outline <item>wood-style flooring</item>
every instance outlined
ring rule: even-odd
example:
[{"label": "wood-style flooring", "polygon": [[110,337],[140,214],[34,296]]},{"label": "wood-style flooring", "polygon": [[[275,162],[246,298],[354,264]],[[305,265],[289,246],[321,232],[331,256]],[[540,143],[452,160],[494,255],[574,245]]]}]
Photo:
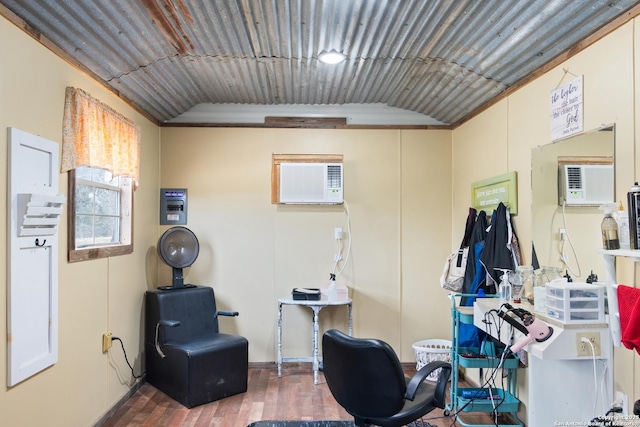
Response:
[{"label": "wood-style flooring", "polygon": [[[227,427],[244,427],[253,422],[263,420],[352,420],[351,416],[334,401],[321,372],[319,376],[319,384],[314,385],[310,364],[283,364],[283,376],[278,378],[276,364],[266,364],[249,368],[248,392],[190,409],[184,407],[147,383],[143,384],[113,415],[101,424],[102,427],[202,427],[206,426]],[[436,427],[460,426],[455,417],[444,417],[441,409],[435,409],[422,420]],[[409,377],[415,373],[415,369],[406,365],[405,372]],[[494,425],[490,418],[484,414],[484,424]]]}]

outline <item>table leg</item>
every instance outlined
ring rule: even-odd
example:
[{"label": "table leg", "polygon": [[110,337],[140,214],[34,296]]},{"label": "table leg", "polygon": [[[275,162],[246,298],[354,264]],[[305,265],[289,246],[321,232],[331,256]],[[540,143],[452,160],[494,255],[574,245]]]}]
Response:
[{"label": "table leg", "polygon": [[[323,307],[330,305],[318,301],[318,305],[305,303],[300,305],[309,307],[313,311],[312,334],[312,357],[296,358],[285,358],[289,361],[307,361],[311,358],[314,377],[314,384],[318,384],[319,372],[321,369],[321,358],[319,354],[319,347],[320,343],[319,334],[319,313]],[[278,301],[277,326],[277,373],[278,377],[282,377],[282,366],[285,359],[282,354],[283,314],[283,305],[290,304],[297,305],[293,302],[285,301]],[[348,334],[352,335],[353,326],[352,323],[352,303],[345,301],[344,304],[348,306]]]},{"label": "table leg", "polygon": [[314,384],[318,384],[319,359],[318,348],[319,322],[319,313],[323,306],[313,306],[313,336],[312,340],[313,362],[313,366]]},{"label": "table leg", "polygon": [[279,378],[282,376],[282,318],[282,303],[279,303],[278,306],[277,337],[278,335],[277,354],[277,374]]}]

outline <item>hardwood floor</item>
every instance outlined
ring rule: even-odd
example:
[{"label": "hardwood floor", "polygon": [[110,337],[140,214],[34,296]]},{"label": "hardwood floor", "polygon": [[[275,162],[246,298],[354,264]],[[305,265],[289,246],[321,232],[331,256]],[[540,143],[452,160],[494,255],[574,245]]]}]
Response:
[{"label": "hardwood floor", "polygon": [[[277,364],[267,364],[249,368],[248,392],[190,409],[184,407],[150,385],[145,383],[126,403],[101,425],[105,427],[154,427],[158,426],[173,427],[202,427],[206,426],[227,427],[244,427],[253,422],[263,420],[352,420],[351,416],[334,401],[321,372],[318,386],[314,384],[310,364],[284,364],[282,378],[277,378]],[[422,420],[436,427],[447,427],[459,425],[453,417],[443,417],[443,410],[435,409]],[[414,369],[408,367],[404,370],[408,376],[414,375]],[[485,422],[492,426],[491,420],[485,418]]]}]

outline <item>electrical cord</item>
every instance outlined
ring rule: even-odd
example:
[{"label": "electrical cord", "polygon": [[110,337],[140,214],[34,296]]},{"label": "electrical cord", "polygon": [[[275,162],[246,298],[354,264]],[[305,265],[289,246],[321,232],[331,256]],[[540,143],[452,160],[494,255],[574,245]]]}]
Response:
[{"label": "electrical cord", "polygon": [[[486,376],[484,379],[484,383],[478,388],[483,389],[489,386],[494,386],[489,388],[489,394],[491,395],[493,387],[495,389],[495,376],[499,370],[502,366],[504,360],[502,357],[501,360],[496,368],[494,368],[488,378]],[[477,400],[485,400],[486,398],[472,397],[452,415],[453,419],[451,426],[456,425],[457,419],[460,413],[464,411],[465,408]],[[503,396],[497,406],[491,397],[493,407],[494,421],[495,426],[498,427],[497,414],[498,414],[497,409],[504,400]]]},{"label": "electrical cord", "polygon": [[[561,251],[560,259],[566,267],[571,274],[576,277],[581,277],[581,269],[578,256],[575,248],[571,240],[568,229],[566,224],[566,220],[565,207],[566,201],[563,201],[562,206],[562,214],[563,226],[565,231],[566,239],[562,239],[561,244],[560,253]],[[577,265],[578,272],[576,273],[571,267],[568,263],[567,255],[566,257],[565,253],[565,242],[569,242],[570,248],[572,249],[573,255]]]},{"label": "electrical cord", "polygon": [[601,377],[600,392],[602,397],[601,402],[603,412],[605,409],[605,397],[607,396],[606,389],[605,381],[607,373],[608,367],[608,363],[604,360],[599,360],[603,367],[603,371]]},{"label": "electrical cord", "polygon": [[136,375],[133,368],[128,359],[125,348],[123,342],[119,337],[113,336],[111,337],[112,341],[119,341],[124,355],[125,360],[131,371],[133,377],[136,379],[142,378],[142,374],[140,375]]},{"label": "electrical cord", "polygon": [[600,416],[594,418],[590,421],[589,426],[597,426],[597,425],[609,427],[623,427],[618,424],[614,424],[615,417],[610,416],[611,413],[619,414],[623,412],[622,408],[618,406],[613,407],[607,411],[604,417]]},{"label": "electrical cord", "polygon": [[[500,413],[498,409],[502,403],[506,400],[506,394],[494,396],[494,389],[499,389],[496,385],[496,377],[504,365],[505,359],[512,353],[507,346],[502,353],[498,364],[495,368],[491,368],[490,374],[483,377],[483,383],[480,387],[480,390],[488,387],[489,398],[491,402],[493,410],[491,411],[495,427],[499,426],[498,418]],[[499,311],[494,309],[486,312],[484,316],[485,330],[490,336],[494,324],[496,328],[496,333],[500,336],[505,321],[498,316]],[[455,426],[458,416],[464,409],[475,401],[482,398],[476,397],[472,397],[452,415],[453,419],[451,426]],[[502,377],[500,389],[505,389],[505,378]],[[503,304],[500,309],[504,308]],[[454,399],[458,397],[455,395]]]},{"label": "electrical cord", "polygon": [[[491,375],[487,378],[485,376],[485,385],[491,385],[489,392],[491,397],[493,420],[495,426],[499,426],[499,422],[498,418],[500,413],[498,409],[506,400],[506,394],[493,396],[493,388],[498,389],[496,382],[496,377],[498,373],[503,368],[506,358],[512,354],[509,346],[506,346],[501,355],[498,365],[491,371]],[[499,310],[491,310],[485,313],[485,321],[489,313],[493,319],[493,321],[484,322],[487,324],[486,329],[487,333],[491,336],[491,325],[495,323],[497,332],[497,336],[501,336],[502,332],[502,328],[506,321],[499,316],[500,310],[501,310],[505,309],[506,303],[501,305]],[[502,375],[500,389],[505,390],[506,388],[504,375]],[[507,308],[506,311],[516,313],[521,309],[511,308]],[[513,334],[511,338],[513,340]]]},{"label": "electrical cord", "polygon": [[341,268],[337,273],[336,270],[341,259],[342,249],[342,239],[338,239],[338,249],[339,251],[335,261],[333,269],[333,273],[337,277],[343,272],[345,268],[348,263],[351,252],[352,236],[351,228],[350,213],[347,201],[343,199],[343,206],[346,214],[347,220],[347,224],[348,242],[347,253],[345,259]]},{"label": "electrical cord", "polygon": [[594,395],[595,393],[594,399],[593,416],[595,416],[597,409],[598,394],[597,377],[597,373],[595,353],[595,348],[593,344],[588,338],[582,337],[580,342],[589,344],[591,351],[593,364],[594,378]]},{"label": "electrical cord", "polygon": [[[489,393],[492,406],[493,410],[491,412],[493,416],[494,425],[497,427],[500,425],[498,420],[499,414],[498,407],[504,402],[506,398],[506,394],[501,395],[500,397],[499,393],[494,396],[493,393],[494,389],[498,389],[496,382],[496,377],[498,373],[504,364],[505,356],[511,351],[506,349],[502,353],[500,360],[497,367],[492,370],[490,375],[485,381],[486,384],[490,385],[489,389]],[[500,389],[505,390],[504,376],[502,376]]]}]

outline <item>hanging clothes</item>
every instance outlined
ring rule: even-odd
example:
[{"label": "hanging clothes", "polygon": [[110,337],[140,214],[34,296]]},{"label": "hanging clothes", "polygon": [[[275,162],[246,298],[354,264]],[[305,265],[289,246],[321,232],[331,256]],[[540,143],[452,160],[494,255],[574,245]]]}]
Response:
[{"label": "hanging clothes", "polygon": [[[480,211],[477,216],[476,221],[473,227],[469,243],[469,249],[462,293],[471,294],[477,292],[478,284],[484,282],[485,278],[485,271],[480,261],[480,256],[483,250],[485,238],[486,238],[487,221],[486,212]],[[461,305],[468,306],[472,305],[474,299],[466,297],[462,297],[461,301]]]},{"label": "hanging clothes", "polygon": [[621,342],[627,349],[634,350],[640,355],[640,289],[635,288],[619,284],[617,288],[617,292],[621,332]]},{"label": "hanging clothes", "polygon": [[519,241],[512,219],[510,211],[507,206],[507,212],[508,226],[510,227],[511,243],[511,250],[514,261],[516,267],[522,265],[522,254]]},{"label": "hanging clothes", "polygon": [[[485,272],[480,260],[480,256],[482,252],[486,235],[487,222],[486,213],[481,210],[478,214],[469,239],[469,249],[462,293],[468,294],[474,293],[477,288],[476,282],[484,281]],[[458,334],[459,347],[479,347],[486,334],[474,325],[463,323],[459,325]],[[475,298],[469,297],[461,297],[460,306],[472,306]]]},{"label": "hanging clothes", "polygon": [[[507,207],[501,202],[493,213],[491,220],[491,225],[486,237],[484,249],[480,258],[481,261],[487,274],[486,293],[496,293],[496,285],[500,280],[501,273],[500,269],[505,269],[514,271],[520,260],[519,245],[518,241],[512,226],[510,214]],[[514,253],[514,241],[517,253]]]},{"label": "hanging clothes", "polygon": [[[474,294],[478,293],[479,289],[483,288],[486,282],[487,275],[483,265],[480,259],[482,254],[484,250],[485,241],[475,243],[476,265],[476,271],[474,279],[472,282],[471,287],[470,293]],[[485,291],[485,295],[487,293],[485,289],[482,290]]]},{"label": "hanging clothes", "polygon": [[477,209],[470,207],[468,211],[467,219],[465,225],[465,232],[462,244],[465,246],[469,246],[474,226],[476,222],[477,216]]},{"label": "hanging clothes", "polygon": [[[487,227],[487,217],[484,211],[479,212],[471,235],[462,293],[467,294],[477,294],[481,289],[487,294],[496,294],[496,284],[500,278],[500,268],[515,271],[515,267],[521,263],[520,246],[511,219],[510,212],[504,204],[500,203],[492,215],[490,225]],[[463,347],[479,347],[486,334],[473,325],[461,324],[459,330],[459,345]],[[460,306],[471,306],[475,300],[475,296],[461,298]]]}]

